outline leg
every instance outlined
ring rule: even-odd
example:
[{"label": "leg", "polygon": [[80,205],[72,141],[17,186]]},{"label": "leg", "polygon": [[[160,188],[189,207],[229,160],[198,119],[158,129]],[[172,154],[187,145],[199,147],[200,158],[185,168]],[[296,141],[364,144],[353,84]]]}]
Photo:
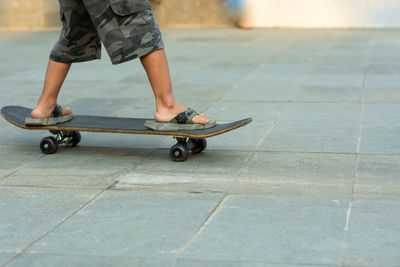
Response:
[{"label": "leg", "polygon": [[[49,116],[53,110],[57,103],[57,98],[60,91],[62,85],[67,75],[71,65],[70,63],[61,63],[54,61],[50,59],[48,65],[44,83],[44,87],[41,95],[37,103],[36,108],[32,111],[31,116],[33,118],[44,118]],[[71,113],[71,109],[68,108],[63,110],[63,115]]]},{"label": "leg", "polygon": [[[173,94],[167,58],[164,50],[157,50],[141,58],[142,64],[147,73],[155,97],[156,107],[155,120],[161,122],[167,122],[174,118],[178,114],[186,110],[187,108],[178,103]],[[203,113],[194,117],[193,118],[193,123],[206,124],[210,121]]]}]

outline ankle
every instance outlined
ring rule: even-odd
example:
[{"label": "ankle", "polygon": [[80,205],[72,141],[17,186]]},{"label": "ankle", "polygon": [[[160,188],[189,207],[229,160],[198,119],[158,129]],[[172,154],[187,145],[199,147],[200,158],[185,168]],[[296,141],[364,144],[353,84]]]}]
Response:
[{"label": "ankle", "polygon": [[38,102],[36,108],[36,109],[45,110],[52,110],[56,107],[57,103],[57,100],[51,99],[45,99],[41,98]]},{"label": "ankle", "polygon": [[168,98],[158,99],[157,102],[157,109],[160,110],[173,110],[180,104],[172,97],[173,98],[169,97]]}]

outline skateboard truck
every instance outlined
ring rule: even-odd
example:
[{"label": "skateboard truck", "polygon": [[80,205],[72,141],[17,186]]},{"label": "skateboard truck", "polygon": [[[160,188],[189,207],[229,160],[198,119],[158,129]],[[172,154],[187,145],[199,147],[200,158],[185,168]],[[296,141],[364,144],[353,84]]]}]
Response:
[{"label": "skateboard truck", "polygon": [[40,148],[44,154],[51,154],[55,153],[58,149],[58,145],[61,144],[65,144],[70,147],[74,147],[75,146],[79,143],[81,139],[81,134],[77,131],[58,131],[52,130],[49,132],[56,135],[56,137],[50,136],[43,138],[40,143]]},{"label": "skateboard truck", "polygon": [[207,144],[207,143],[206,139],[197,139],[181,137],[174,137],[177,141],[177,143],[170,148],[170,156],[172,160],[177,162],[181,162],[186,160],[189,154],[189,150],[190,150],[194,153],[201,153],[206,148]]},{"label": "skateboard truck", "polygon": [[[52,130],[49,132],[57,136],[56,137],[50,136],[43,138],[40,143],[40,148],[44,154],[52,154],[57,152],[59,144],[64,144],[70,147],[76,146],[81,140],[81,134],[77,131],[60,131]],[[180,162],[185,161],[188,157],[190,150],[194,153],[200,153],[206,149],[207,143],[206,139],[197,139],[182,137],[174,137],[178,142],[170,148],[170,156],[173,161]]]}]

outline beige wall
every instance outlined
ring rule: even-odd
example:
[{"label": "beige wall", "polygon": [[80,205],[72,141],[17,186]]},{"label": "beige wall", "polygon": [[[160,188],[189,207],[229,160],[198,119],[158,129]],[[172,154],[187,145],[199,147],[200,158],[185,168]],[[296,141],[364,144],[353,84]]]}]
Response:
[{"label": "beige wall", "polygon": [[[400,27],[400,0],[245,0],[246,4],[243,19],[246,25],[258,27],[396,27]],[[234,20],[223,6],[223,0],[162,0],[160,5],[151,0],[158,20],[162,27],[202,27],[225,26],[233,25]],[[33,30],[60,27],[58,0],[0,0],[0,29],[25,30]]]},{"label": "beige wall", "polygon": [[57,0],[0,0],[0,29],[25,30],[33,30],[59,26],[59,9]]},{"label": "beige wall", "polygon": [[[232,25],[232,19],[223,7],[223,0],[162,0],[160,5],[150,0],[160,25],[166,27],[194,27],[223,26]],[[59,6],[57,0],[0,0],[0,29],[23,30],[31,30],[60,27],[59,16]]]},{"label": "beige wall", "polygon": [[351,27],[400,27],[400,0],[246,0],[245,19],[246,23],[258,27],[305,27],[309,28],[314,27],[342,27],[346,28]]},{"label": "beige wall", "polygon": [[165,27],[194,27],[223,26],[232,25],[232,20],[224,6],[222,0],[161,0],[161,4],[157,4],[153,1],[150,2],[153,4],[153,9],[156,14],[159,24]]}]

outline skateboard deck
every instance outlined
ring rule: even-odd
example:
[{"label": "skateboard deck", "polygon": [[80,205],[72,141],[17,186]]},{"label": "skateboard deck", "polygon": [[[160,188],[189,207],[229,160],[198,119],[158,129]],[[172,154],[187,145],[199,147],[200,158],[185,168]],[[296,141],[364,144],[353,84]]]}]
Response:
[{"label": "skateboard deck", "polygon": [[170,154],[171,158],[176,161],[182,161],[186,160],[188,154],[188,150],[192,150],[195,154],[204,150],[206,145],[206,138],[216,136],[228,132],[246,125],[253,121],[249,118],[224,124],[218,124],[213,128],[197,130],[173,131],[157,131],[149,129],[144,126],[144,122],[152,119],[140,118],[129,118],[115,117],[75,115],[73,119],[67,122],[49,126],[29,126],[25,125],[25,118],[30,116],[32,109],[20,106],[6,106],[1,109],[2,116],[9,122],[21,128],[29,130],[48,130],[52,133],[57,135],[56,138],[52,137],[43,138],[40,146],[43,152],[49,154],[57,152],[58,145],[63,143],[69,146],[75,146],[80,140],[80,136],[79,131],[86,132],[121,133],[130,134],[166,135],[174,137],[178,140],[177,144],[171,147]]}]

